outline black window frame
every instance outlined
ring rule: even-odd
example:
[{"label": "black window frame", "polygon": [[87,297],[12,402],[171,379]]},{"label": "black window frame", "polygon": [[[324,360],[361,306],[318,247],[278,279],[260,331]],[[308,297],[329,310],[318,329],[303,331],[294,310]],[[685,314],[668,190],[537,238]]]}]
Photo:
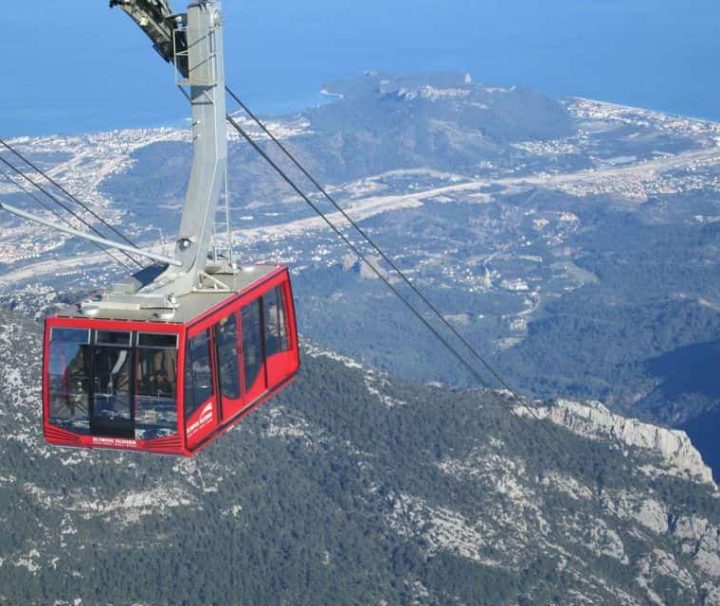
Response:
[{"label": "black window frame", "polygon": [[[97,334],[93,334],[93,342],[91,346],[91,379],[89,389],[89,410],[90,434],[97,437],[114,437],[130,439],[135,439],[135,417],[134,388],[136,380],[135,370],[136,360],[136,351],[132,343],[132,333],[129,331],[129,345],[119,344],[108,344],[97,341]],[[127,396],[129,417],[121,422],[113,422],[114,428],[110,430],[111,424],[103,425],[96,414],[96,383],[98,376],[97,359],[102,350],[122,350],[128,352],[128,358],[123,364],[128,366],[127,376],[128,386]],[[109,427],[105,432],[102,427]],[[109,331],[94,331],[95,333]]]}]

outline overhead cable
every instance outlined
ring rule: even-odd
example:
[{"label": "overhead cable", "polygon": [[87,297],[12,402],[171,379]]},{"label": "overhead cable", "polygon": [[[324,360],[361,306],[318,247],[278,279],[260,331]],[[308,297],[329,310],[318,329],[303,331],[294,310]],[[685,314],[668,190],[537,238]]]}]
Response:
[{"label": "overhead cable", "polygon": [[68,191],[64,187],[3,139],[0,137],[0,144],[24,162],[48,181],[74,202],[80,206],[102,224],[118,236],[128,244],[136,248],[139,247],[117,229],[105,220],[90,207]]},{"label": "overhead cable", "polygon": [[[470,374],[481,386],[488,390],[489,395],[503,408],[530,431],[530,426],[526,419],[517,412],[464,357],[389,280],[383,273],[327,216],[292,179],[260,146],[240,125],[229,113],[227,119],[229,123],[238,133],[305,202],[343,242],[381,281],[410,312],[417,320],[421,322],[442,345]],[[505,379],[468,343],[466,339],[453,330],[460,339],[474,354],[501,384],[511,397],[517,398],[516,393]],[[555,438],[545,426],[540,425],[547,434],[546,448],[562,461],[562,456],[551,441]],[[343,215],[356,230],[363,231],[344,211]],[[543,420],[528,407],[529,414],[537,421]],[[444,319],[435,306],[427,302],[428,306]],[[303,170],[313,182],[318,183],[307,171]],[[270,130],[263,126],[263,131],[270,136]],[[277,139],[273,136],[270,138],[278,144]],[[254,121],[262,123],[256,116]],[[387,255],[382,253],[383,258],[388,259]],[[380,247],[374,246],[376,250],[381,251]],[[231,93],[232,98],[237,99],[235,95]],[[422,294],[422,300],[428,301]],[[415,286],[414,291],[419,294]],[[292,155],[285,151],[286,155]]]},{"label": "overhead cable", "polygon": [[[89,229],[99,236],[104,237],[103,233],[90,223],[84,219],[70,207],[64,203],[42,186],[6,159],[0,156],[0,161],[18,175],[31,184],[56,204],[61,207]],[[140,267],[143,267],[137,260],[127,253],[123,252],[124,256]]]},{"label": "overhead cable", "polygon": [[[26,188],[13,177],[6,172],[0,169],[0,175],[4,180],[24,193],[60,220],[70,227],[74,227],[69,219],[60,214],[48,204]],[[93,245],[106,254],[117,264],[130,273],[132,273],[131,268],[114,256],[112,252],[98,244],[93,242]]]},{"label": "overhead cable", "polygon": [[[417,309],[388,279],[369,259],[322,211],[292,180],[232,117],[228,115],[227,120],[245,140],[275,171],[321,218],[355,255],[364,262],[383,283],[403,304],[417,320],[421,322],[442,345],[448,352],[452,354],[480,385],[485,388],[501,407],[505,408],[509,413],[529,429],[530,427],[525,418],[519,415],[511,405],[503,399],[500,395],[478,371],[464,357]],[[562,457],[548,440],[547,448],[561,459]],[[541,420],[538,416],[533,415],[536,420]],[[509,390],[513,397],[514,392]]]},{"label": "overhead cable", "polygon": [[360,225],[352,219],[344,208],[338,203],[289,150],[243,102],[230,88],[226,87],[228,93],[242,109],[262,130],[284,154],[351,225],[371,246],[403,281],[421,300],[447,329],[461,342],[498,382],[506,390],[513,392],[508,382],[502,376],[485,358],[444,316],[439,310],[416,286],[389,256],[381,249]]}]

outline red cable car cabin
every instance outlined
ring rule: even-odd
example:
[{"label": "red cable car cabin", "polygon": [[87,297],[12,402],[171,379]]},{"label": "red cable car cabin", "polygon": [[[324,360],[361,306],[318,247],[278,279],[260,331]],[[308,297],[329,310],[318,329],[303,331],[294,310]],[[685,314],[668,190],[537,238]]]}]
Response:
[{"label": "red cable car cabin", "polygon": [[52,444],[71,447],[125,449],[191,456],[287,385],[299,369],[299,350],[291,286],[287,267],[260,265],[222,278],[231,291],[192,293],[178,298],[179,308],[172,320],[163,321],[152,310],[128,312],[103,312],[104,317],[87,318],[76,305],[46,320],[43,374],[43,419],[45,439]]}]

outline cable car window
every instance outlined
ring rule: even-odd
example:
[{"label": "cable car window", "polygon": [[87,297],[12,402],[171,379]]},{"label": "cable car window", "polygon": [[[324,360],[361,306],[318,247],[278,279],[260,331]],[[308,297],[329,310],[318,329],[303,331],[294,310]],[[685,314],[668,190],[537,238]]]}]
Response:
[{"label": "cable car window", "polygon": [[[91,418],[93,435],[125,435],[132,427],[131,385],[132,349],[116,346],[96,345],[93,352],[93,362],[94,366],[92,392],[92,402],[93,406]],[[129,342],[129,333],[116,333],[126,334]]]},{"label": "cable car window", "polygon": [[236,313],[220,321],[217,326],[217,344],[219,360],[221,390],[223,397],[230,399],[238,399],[241,394],[239,361],[238,348],[238,327]]},{"label": "cable car window", "polygon": [[188,340],[185,368],[185,416],[186,420],[210,398],[213,392],[212,379],[210,345],[210,336],[207,330]]},{"label": "cable car window", "polygon": [[258,299],[242,309],[243,357],[246,389],[250,389],[257,379],[264,363],[261,306],[261,301]]},{"label": "cable car window", "polygon": [[178,343],[178,339],[177,335],[171,334],[162,334],[140,333],[138,336],[138,346],[141,347],[146,348],[177,349]]},{"label": "cable car window", "polygon": [[77,433],[88,434],[90,430],[88,411],[90,377],[92,373],[92,361],[89,340],[89,330],[53,329],[48,368],[49,373],[50,421],[53,425]]},{"label": "cable car window", "polygon": [[[146,348],[141,345],[137,350],[135,413],[135,439],[151,439],[177,434],[177,407],[176,398],[177,376],[177,349],[162,349],[155,347]],[[142,337],[164,336],[166,335],[140,335],[139,343],[143,343]],[[153,339],[145,339],[144,343],[154,343]]]},{"label": "cable car window", "polygon": [[277,287],[267,293],[263,298],[266,355],[269,356],[289,349],[289,344],[285,308],[285,303],[283,293],[280,287]]},{"label": "cable car window", "polygon": [[70,343],[79,343],[88,344],[90,341],[90,330],[67,329],[57,328],[52,328],[51,341]]},{"label": "cable car window", "polygon": [[131,332],[96,331],[96,345],[129,347],[131,343]]},{"label": "cable car window", "polygon": [[280,340],[280,347],[281,351],[288,351],[290,347],[288,328],[287,321],[285,300],[284,291],[278,286],[278,321]]}]

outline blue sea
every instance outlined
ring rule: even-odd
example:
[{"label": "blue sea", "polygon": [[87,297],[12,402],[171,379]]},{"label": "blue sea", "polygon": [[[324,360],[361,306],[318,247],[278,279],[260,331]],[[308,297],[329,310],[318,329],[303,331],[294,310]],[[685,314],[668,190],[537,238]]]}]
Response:
[{"label": "blue sea", "polygon": [[[257,111],[267,114],[287,113],[321,102],[320,89],[325,82],[373,69],[401,73],[468,72],[480,83],[528,85],[554,96],[577,95],[720,121],[720,3],[715,0],[402,0],[305,0],[225,0],[228,81]],[[109,11],[106,1],[62,3],[44,0],[16,4],[4,14],[3,35],[0,39],[0,77],[3,93],[0,97],[0,136],[83,132],[92,130],[181,123],[187,111],[184,102],[174,88],[172,70],[156,57],[145,37],[118,9]],[[181,11],[183,2],[174,2],[174,8]]]}]

